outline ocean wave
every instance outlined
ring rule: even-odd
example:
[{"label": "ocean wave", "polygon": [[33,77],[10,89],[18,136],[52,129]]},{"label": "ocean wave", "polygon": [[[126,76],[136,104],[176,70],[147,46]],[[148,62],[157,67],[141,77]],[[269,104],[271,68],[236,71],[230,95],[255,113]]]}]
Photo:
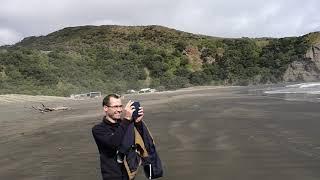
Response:
[{"label": "ocean wave", "polygon": [[264,91],[265,94],[313,94],[315,95],[320,94],[320,82],[313,82],[309,83],[304,83],[289,85],[287,85],[283,87],[279,87],[271,89],[272,90],[268,89],[267,91]]},{"label": "ocean wave", "polygon": [[320,89],[320,83],[299,83],[301,84],[288,85],[284,87],[289,88],[297,88],[295,87],[300,88],[306,88],[319,86]]}]

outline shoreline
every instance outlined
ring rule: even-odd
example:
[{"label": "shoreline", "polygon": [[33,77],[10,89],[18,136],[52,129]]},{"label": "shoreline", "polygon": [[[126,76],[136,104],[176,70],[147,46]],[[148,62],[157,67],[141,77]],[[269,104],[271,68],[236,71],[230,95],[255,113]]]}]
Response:
[{"label": "shoreline", "polygon": [[[0,105],[5,104],[23,103],[26,102],[46,102],[65,101],[69,101],[67,100],[74,101],[89,100],[92,98],[77,99],[73,99],[69,97],[54,96],[40,95],[36,95],[16,94],[4,94],[0,95]],[[166,94],[197,91],[200,90],[218,89],[223,88],[230,88],[239,87],[237,86],[195,86],[193,87],[183,88],[175,90],[159,91],[146,93],[142,93],[122,94],[123,96],[138,95],[149,95]]]},{"label": "shoreline", "polygon": [[[124,96],[124,102],[130,99],[139,100],[144,107],[145,113],[145,121],[151,131],[156,143],[158,152],[164,167],[164,179],[183,179],[187,180],[200,179],[217,179],[224,180],[235,179],[244,180],[253,179],[268,180],[273,179],[278,180],[287,179],[298,180],[302,179],[311,180],[319,179],[320,155],[319,151],[320,143],[320,133],[318,129],[320,123],[319,104],[299,101],[287,101],[283,99],[266,96],[258,96],[246,94],[246,87],[222,88],[209,87],[195,90],[177,91],[166,93],[148,93],[136,95],[132,94]],[[0,134],[0,179],[23,180],[63,179],[68,180],[92,180],[101,179],[99,163],[99,155],[91,133],[91,128],[101,121],[102,114],[101,98],[93,98],[88,101],[58,100],[49,102],[45,105],[58,105],[62,103],[72,108],[69,110],[40,113],[27,107],[38,102],[8,103],[0,106],[1,121]],[[145,179],[141,168],[136,179]]]}]

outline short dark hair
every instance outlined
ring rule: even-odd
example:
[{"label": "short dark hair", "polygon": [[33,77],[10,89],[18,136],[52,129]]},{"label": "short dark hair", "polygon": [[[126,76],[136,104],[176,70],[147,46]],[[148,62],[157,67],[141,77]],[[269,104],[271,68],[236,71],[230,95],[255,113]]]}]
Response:
[{"label": "short dark hair", "polygon": [[102,103],[102,106],[106,106],[110,105],[110,98],[112,97],[117,99],[121,98],[121,96],[117,94],[110,94],[106,96],[105,96]]}]

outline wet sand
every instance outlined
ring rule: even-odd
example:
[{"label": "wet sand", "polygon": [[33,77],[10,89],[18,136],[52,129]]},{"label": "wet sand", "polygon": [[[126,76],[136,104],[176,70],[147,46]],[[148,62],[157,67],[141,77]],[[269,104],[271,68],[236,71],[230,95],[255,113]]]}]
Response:
[{"label": "wet sand", "polygon": [[[195,179],[240,180],[316,180],[320,179],[320,103],[296,101],[286,101],[280,98],[265,96],[242,94],[244,88],[237,87],[231,88],[213,88],[205,87],[173,92],[136,95],[126,95],[124,101],[130,99],[139,100],[145,109],[145,120],[155,139],[158,152],[163,163],[165,172],[163,179],[176,179],[191,180]],[[31,109],[31,105],[38,105],[42,102],[33,101],[14,103],[0,103],[0,180],[94,180],[101,179],[98,152],[91,134],[91,127],[102,120],[101,98],[85,101],[75,101],[64,99],[46,102],[48,106],[63,105],[72,106],[72,110],[41,113]],[[145,179],[141,170],[136,179]]]}]

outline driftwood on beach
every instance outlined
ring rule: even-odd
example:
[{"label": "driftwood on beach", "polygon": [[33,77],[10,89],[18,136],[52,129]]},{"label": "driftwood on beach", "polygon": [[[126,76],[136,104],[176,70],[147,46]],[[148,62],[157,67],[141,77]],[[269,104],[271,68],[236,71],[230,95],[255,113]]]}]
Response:
[{"label": "driftwood on beach", "polygon": [[68,110],[72,108],[66,106],[50,107],[45,106],[42,102],[42,106],[38,107],[40,106],[36,107],[32,106],[32,108],[41,112],[41,113],[53,111],[62,110]]}]

